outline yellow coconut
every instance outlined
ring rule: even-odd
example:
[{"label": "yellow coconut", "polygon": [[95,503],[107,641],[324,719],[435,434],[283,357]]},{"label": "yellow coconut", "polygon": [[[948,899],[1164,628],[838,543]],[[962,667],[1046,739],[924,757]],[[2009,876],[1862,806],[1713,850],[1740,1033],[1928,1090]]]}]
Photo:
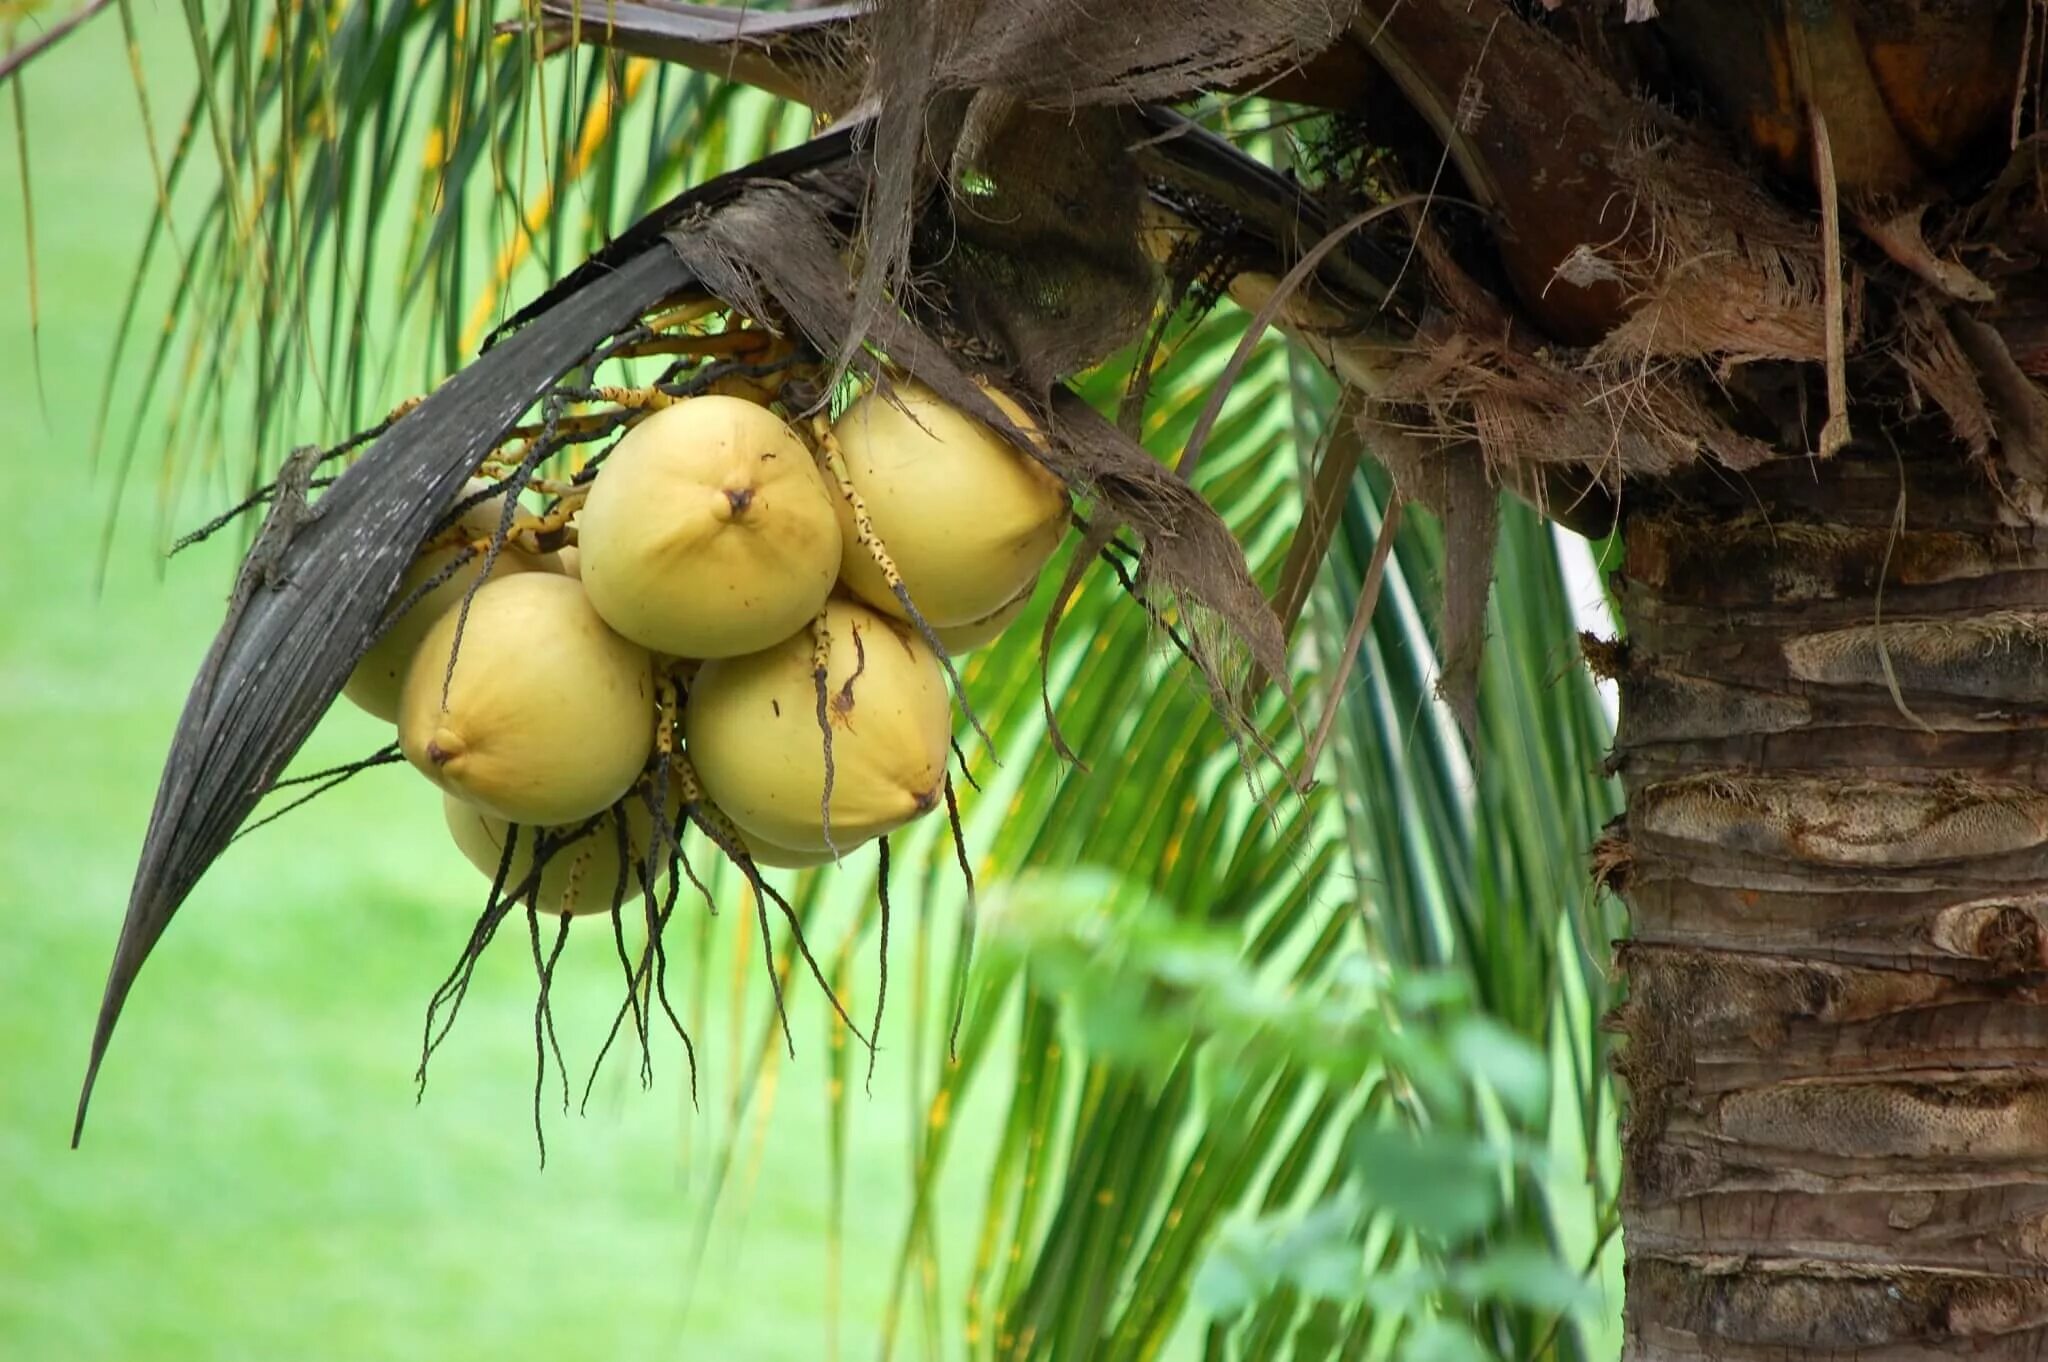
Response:
[{"label": "yellow coconut", "polygon": [[1023,588],[1015,598],[985,618],[956,626],[934,628],[934,632],[949,655],[963,654],[984,646],[999,637],[1029,606],[1036,584],[1035,580]]},{"label": "yellow coconut", "polygon": [[656,652],[683,657],[724,657],[758,651],[792,634],[815,614],[833,585],[841,559],[840,535],[830,496],[806,446],[771,411],[737,397],[708,396],[687,400],[652,414],[623,438],[596,478],[578,518],[578,570],[593,604],[614,630]]},{"label": "yellow coconut", "polygon": [[[951,715],[945,677],[935,655],[909,626],[849,601],[834,599],[825,610],[831,637],[826,684],[834,773],[831,807],[832,841],[841,851],[899,826],[933,807],[941,797],[950,745]],[[823,740],[817,718],[811,634],[806,630],[761,653],[706,662],[692,685],[685,720],[687,747],[707,793],[748,837],[799,853],[827,850],[820,805],[824,786]]]},{"label": "yellow coconut", "polygon": [[571,544],[558,550],[555,556],[559,570],[562,574],[572,578],[581,579],[580,549],[577,545]]},{"label": "yellow coconut", "polygon": [[[380,719],[393,722],[398,718],[400,695],[408,664],[428,630],[445,611],[458,604],[484,568],[481,553],[406,609],[362,656],[344,686],[343,694],[360,708]],[[447,568],[462,550],[458,545],[424,552],[404,573],[390,606],[395,608],[412,597],[413,593]],[[458,523],[471,539],[483,539],[497,530],[504,501],[502,496],[491,498],[464,512]],[[536,557],[504,545],[492,566],[492,578],[556,567],[551,556]],[[465,498],[489,486],[482,480],[471,480],[460,495]]]},{"label": "yellow coconut", "polygon": [[655,725],[653,665],[647,651],[613,633],[592,608],[577,581],[554,573],[534,572],[488,581],[474,598],[442,702],[460,611],[449,610],[431,628],[408,669],[400,706],[399,737],[404,756],[443,789],[498,817],[524,824],[547,826],[575,823],[608,807],[630,787],[650,753]]},{"label": "yellow coconut", "polygon": [[[651,817],[639,798],[627,797],[627,857],[623,881],[615,814],[607,813],[574,840],[554,847],[542,869],[532,902],[541,911],[561,916],[601,913],[642,895],[646,854],[654,840]],[[456,845],[487,878],[495,878],[502,860],[510,824],[447,793],[444,797],[444,816]],[[510,895],[531,877],[538,841],[542,835],[558,838],[574,835],[585,827],[582,823],[556,828],[521,827],[503,891]],[[653,882],[658,885],[665,879],[667,857],[659,854]]]},{"label": "yellow coconut", "polygon": [[[832,427],[849,476],[920,614],[937,628],[986,620],[1026,589],[1061,542],[1067,523],[1067,497],[1057,476],[984,425],[958,411],[918,384],[898,383],[891,398],[874,391],[857,400]],[[843,538],[841,576],[862,600],[890,615],[905,616],[868,548],[858,542],[852,514],[843,497],[835,497]],[[988,395],[1021,429],[1033,430],[1029,417],[1000,393]]]}]

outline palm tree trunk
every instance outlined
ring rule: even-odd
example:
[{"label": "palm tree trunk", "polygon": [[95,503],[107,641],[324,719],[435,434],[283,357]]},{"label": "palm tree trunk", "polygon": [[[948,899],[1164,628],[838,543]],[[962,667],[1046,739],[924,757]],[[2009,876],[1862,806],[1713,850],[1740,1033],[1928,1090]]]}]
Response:
[{"label": "palm tree trunk", "polygon": [[1635,937],[1620,950],[1630,1000],[1616,1014],[1633,1106],[1626,1133],[1627,1339],[1630,1362],[1846,1356],[1862,1359],[2035,1358],[2048,1351],[2048,943],[2048,534],[2024,489],[1995,490],[1985,470],[1947,452],[1899,452],[1846,450],[1827,469],[1795,456],[1751,473],[1633,491],[1626,528],[1625,649],[1596,659],[1620,674],[1622,704],[1617,749],[1628,812],[1598,859],[1631,906]]}]

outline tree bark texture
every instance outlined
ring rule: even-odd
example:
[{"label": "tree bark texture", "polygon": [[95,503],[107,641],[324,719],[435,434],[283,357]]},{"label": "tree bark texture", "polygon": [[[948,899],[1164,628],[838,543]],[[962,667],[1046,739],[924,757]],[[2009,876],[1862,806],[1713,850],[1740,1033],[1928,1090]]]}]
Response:
[{"label": "tree bark texture", "polygon": [[2042,1008],[2048,893],[2048,538],[2034,504],[1956,456],[1899,454],[1881,442],[1827,462],[1791,457],[1744,475],[1636,491],[1625,524],[1625,647],[1594,658],[1620,675],[1618,754],[1628,811],[1597,857],[1632,909],[1634,938],[1619,949],[1629,999],[1616,1014],[1632,1106],[1625,1134],[1626,1359],[2012,1359],[2048,1356],[2048,1009]]}]

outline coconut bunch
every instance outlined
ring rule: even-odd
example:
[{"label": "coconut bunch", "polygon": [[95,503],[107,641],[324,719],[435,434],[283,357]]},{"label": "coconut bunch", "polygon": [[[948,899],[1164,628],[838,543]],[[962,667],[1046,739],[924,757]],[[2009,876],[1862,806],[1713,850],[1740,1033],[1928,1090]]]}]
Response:
[{"label": "coconut bunch", "polygon": [[[343,693],[366,712],[394,723],[403,758],[441,789],[452,840],[506,901],[564,917],[610,912],[666,876],[675,810],[687,810],[743,869],[824,865],[945,803],[952,730],[951,656],[991,643],[1024,609],[1069,520],[1060,479],[1006,438],[907,379],[878,376],[834,419],[798,416],[782,394],[815,392],[792,365],[766,381],[733,381],[681,396],[675,386],[583,390],[587,411],[552,410],[546,427],[621,430],[611,446],[559,477],[538,476],[531,454],[542,431],[488,459],[407,572],[382,634],[359,662]],[[988,396],[1020,432],[1038,438],[1027,414],[993,390]],[[701,345],[764,332],[699,335]]]}]

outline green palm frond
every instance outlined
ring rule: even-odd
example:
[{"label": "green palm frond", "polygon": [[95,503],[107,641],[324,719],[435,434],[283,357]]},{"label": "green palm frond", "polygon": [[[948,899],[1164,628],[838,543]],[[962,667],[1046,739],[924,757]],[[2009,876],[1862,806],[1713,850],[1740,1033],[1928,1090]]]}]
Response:
[{"label": "green palm frond", "polygon": [[[163,157],[159,210],[147,228],[111,346],[99,428],[124,483],[140,457],[163,457],[160,512],[172,515],[191,477],[208,477],[217,491],[246,492],[290,442],[359,428],[458,367],[510,310],[664,196],[807,135],[808,114],[755,92],[653,62],[572,46],[554,53],[534,28],[500,27],[491,4],[381,5],[362,0],[307,6],[191,2],[183,5],[184,44],[201,77]],[[160,20],[145,35],[149,65],[173,66],[172,33]],[[144,63],[132,72],[147,107]]]},{"label": "green palm frond", "polygon": [[[1434,700],[1430,616],[1442,547],[1427,517],[1411,517],[1315,793],[1254,788],[1198,681],[1109,571],[1094,571],[1067,614],[1045,674],[1061,729],[1091,771],[1069,767],[1051,750],[1039,701],[1038,627],[1050,590],[1002,641],[968,660],[966,678],[1004,764],[975,763],[966,838],[989,912],[956,1061],[948,1058],[948,976],[965,894],[942,823],[923,828],[895,851],[892,1006],[912,1043],[882,1061],[907,1066],[919,1086],[910,1114],[914,1210],[897,1235],[897,1307],[883,1327],[882,1354],[1007,1358],[1398,1357],[1483,1339],[1482,1357],[1598,1357],[1611,1326],[1613,1111],[1598,1017],[1607,1004],[1603,970],[1588,949],[1616,927],[1577,867],[1617,796],[1600,768],[1607,720],[1574,655],[1574,625],[1548,531],[1531,513],[1507,507],[1482,697],[1482,752],[1476,765]],[[1327,422],[1335,394],[1295,369],[1286,345],[1264,343],[1224,410],[1201,479],[1269,585],[1278,575],[1301,510],[1296,437]],[[1503,1184],[1480,1239],[1508,1247],[1491,1257],[1376,1205],[1348,1170],[1347,1150],[1366,1132],[1419,1126],[1467,1132],[1485,1159],[1465,1176]],[[1389,489],[1376,468],[1355,485],[1312,611],[1293,692],[1313,719]],[[1302,1054],[1230,1012],[1220,1019],[1173,1010],[1182,970],[1232,957],[1262,1007],[1344,1005],[1370,1044],[1337,1029]],[[1146,428],[1155,452],[1174,453],[1244,324],[1227,307],[1171,342]],[[806,878],[799,904],[832,902],[821,939],[841,943],[834,975],[873,995],[873,872],[863,864]],[[1360,1263],[1334,1297],[1227,1265],[1334,1252]],[[958,1161],[970,1159],[982,1217],[971,1243],[941,1238],[937,1207],[959,1192]],[[828,1084],[834,1142],[855,1118],[843,1034],[806,1080]],[[1496,1048],[1552,1075],[1536,1110],[1516,1110],[1488,1056]],[[1071,925],[1126,899],[1148,904],[1150,926],[1108,913],[1111,945],[1157,933],[1156,949],[1115,948]],[[955,1147],[959,1111],[992,1100],[1003,1112],[993,1152]],[[755,989],[755,1073],[779,1060],[766,989]],[[1299,759],[1301,728],[1270,699],[1262,713],[1282,761]],[[1110,364],[1088,390],[1113,407],[1122,375]],[[746,1128],[735,1118],[716,1139],[736,1151]]]}]

